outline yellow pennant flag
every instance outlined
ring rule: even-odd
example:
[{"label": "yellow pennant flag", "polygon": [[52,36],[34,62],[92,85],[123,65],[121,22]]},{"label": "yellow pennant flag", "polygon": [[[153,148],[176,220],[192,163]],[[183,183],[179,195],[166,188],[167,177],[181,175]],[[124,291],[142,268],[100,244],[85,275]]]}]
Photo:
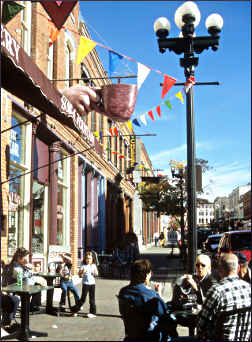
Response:
[{"label": "yellow pennant flag", "polygon": [[139,168],[143,169],[144,167],[144,165],[139,165]]},{"label": "yellow pennant flag", "polygon": [[176,94],[175,95],[179,100],[180,98],[180,100],[183,105],[184,102],[183,97],[181,91],[180,91]]},{"label": "yellow pennant flag", "polygon": [[83,59],[83,58],[98,44],[82,36],[80,38],[80,43],[79,45],[77,58],[76,63],[79,64],[81,63]]},{"label": "yellow pennant flag", "polygon": [[93,135],[96,135],[94,136],[99,137],[99,132],[95,131],[94,133],[93,131]]},{"label": "yellow pennant flag", "polygon": [[127,124],[130,130],[134,130],[132,128],[132,122],[131,121],[127,121]]}]

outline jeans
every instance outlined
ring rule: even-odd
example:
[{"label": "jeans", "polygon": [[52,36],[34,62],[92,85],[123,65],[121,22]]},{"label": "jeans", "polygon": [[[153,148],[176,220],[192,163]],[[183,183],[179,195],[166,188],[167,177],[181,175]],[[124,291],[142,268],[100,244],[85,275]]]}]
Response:
[{"label": "jeans", "polygon": [[62,290],[61,298],[60,301],[60,305],[65,305],[66,301],[67,290],[69,289],[74,295],[75,300],[76,304],[79,300],[80,298],[77,288],[74,285],[72,281],[62,281],[60,285]]},{"label": "jeans", "polygon": [[3,320],[6,325],[10,324],[11,322],[15,317],[20,301],[19,297],[12,295],[4,295],[2,294],[1,296],[3,312]]},{"label": "jeans", "polygon": [[83,284],[82,289],[82,293],[81,302],[82,300],[84,304],[85,303],[86,297],[89,292],[89,299],[90,309],[90,313],[95,314],[96,314],[95,296],[95,285],[89,285]]}]

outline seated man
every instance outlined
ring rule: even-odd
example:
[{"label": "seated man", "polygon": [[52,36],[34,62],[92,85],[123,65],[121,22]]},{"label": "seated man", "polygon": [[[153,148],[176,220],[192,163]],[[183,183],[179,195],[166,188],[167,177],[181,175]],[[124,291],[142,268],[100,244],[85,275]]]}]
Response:
[{"label": "seated man", "polygon": [[[251,315],[249,311],[247,316],[248,320],[238,323],[238,314],[235,314],[231,317],[226,319],[225,323],[219,325],[220,321],[220,314],[240,311],[247,307],[250,309],[251,305],[251,285],[238,277],[238,260],[237,256],[231,253],[225,253],[219,258],[218,268],[221,278],[220,282],[212,286],[209,290],[199,316],[197,331],[199,339],[204,340],[247,341],[250,339],[251,329]],[[239,336],[240,332],[244,333],[242,337]],[[239,334],[236,335],[237,327]]]},{"label": "seated man", "polygon": [[212,277],[211,272],[211,260],[208,255],[203,254],[199,254],[196,259],[196,275],[190,275],[186,274],[177,280],[174,288],[172,301],[172,305],[174,309],[183,309],[183,305],[187,304],[189,302],[201,305],[203,304],[207,292],[212,285],[216,283],[216,280]]},{"label": "seated man", "polygon": [[[136,341],[139,340],[166,341],[171,337],[177,337],[176,328],[176,323],[172,316],[169,315],[166,304],[156,291],[149,289],[146,285],[148,284],[152,274],[152,270],[150,262],[145,259],[138,259],[131,265],[131,280],[129,285],[121,289],[119,293],[119,308],[124,320],[126,336],[125,340],[129,341],[132,340]],[[124,311],[123,304],[120,308],[120,299],[123,301],[127,301],[134,306],[134,312],[127,316],[127,315]]]}]

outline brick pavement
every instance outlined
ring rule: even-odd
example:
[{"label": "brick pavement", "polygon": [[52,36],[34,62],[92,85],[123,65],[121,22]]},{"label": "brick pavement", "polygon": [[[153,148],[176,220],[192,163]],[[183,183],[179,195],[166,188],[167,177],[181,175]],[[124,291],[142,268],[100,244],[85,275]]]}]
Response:
[{"label": "brick pavement", "polygon": [[[58,317],[45,314],[34,315],[30,316],[30,328],[36,330],[48,332],[48,337],[34,338],[33,341],[122,341],[124,337],[124,328],[123,323],[120,317],[116,295],[122,287],[128,284],[128,280],[108,279],[98,278],[96,284],[96,294],[97,314],[97,318],[86,318],[84,314],[88,313],[89,306],[88,302],[85,303],[84,308],[80,313],[78,317],[72,317],[67,314]],[[172,283],[176,277],[183,273],[183,269],[179,258],[177,249],[174,250],[174,256],[169,256],[171,249],[167,248],[152,247],[142,251],[142,257],[148,257],[152,262],[154,270],[154,281],[156,276],[165,276],[166,281],[163,296],[166,301],[171,299]],[[184,336],[188,335],[188,329],[183,327],[178,326],[178,331],[180,336]],[[54,300],[58,306],[59,293]],[[81,293],[81,282],[76,286]]]}]

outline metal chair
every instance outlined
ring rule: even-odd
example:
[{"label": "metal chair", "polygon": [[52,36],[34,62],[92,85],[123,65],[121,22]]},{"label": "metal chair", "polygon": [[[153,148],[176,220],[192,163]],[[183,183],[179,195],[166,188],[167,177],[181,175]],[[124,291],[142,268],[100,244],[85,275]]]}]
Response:
[{"label": "metal chair", "polygon": [[234,333],[234,337],[233,340],[238,341],[251,341],[251,306],[247,307],[241,308],[225,312],[221,312],[217,314],[216,323],[217,321],[216,330],[216,335],[215,340],[227,340],[230,332],[230,328],[227,323],[231,321],[236,321],[236,325]]}]

